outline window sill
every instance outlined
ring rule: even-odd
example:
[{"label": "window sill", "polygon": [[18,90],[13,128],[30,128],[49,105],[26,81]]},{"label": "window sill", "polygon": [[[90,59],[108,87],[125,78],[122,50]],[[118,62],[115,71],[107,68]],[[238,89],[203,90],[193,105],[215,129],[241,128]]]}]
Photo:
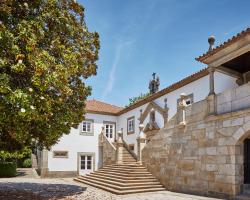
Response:
[{"label": "window sill", "polygon": [[94,136],[94,133],[92,132],[81,132],[80,135],[85,136]]}]

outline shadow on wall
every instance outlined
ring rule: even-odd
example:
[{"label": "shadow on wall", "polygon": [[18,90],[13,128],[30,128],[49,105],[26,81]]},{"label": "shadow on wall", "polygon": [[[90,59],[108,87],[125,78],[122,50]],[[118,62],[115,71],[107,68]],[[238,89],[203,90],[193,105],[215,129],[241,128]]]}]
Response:
[{"label": "shadow on wall", "polygon": [[23,182],[1,182],[0,185],[0,199],[8,200],[12,200],[16,199],[21,200],[41,200],[62,199],[67,197],[80,194],[86,190],[86,188],[74,185],[66,184],[45,184],[41,183]]}]

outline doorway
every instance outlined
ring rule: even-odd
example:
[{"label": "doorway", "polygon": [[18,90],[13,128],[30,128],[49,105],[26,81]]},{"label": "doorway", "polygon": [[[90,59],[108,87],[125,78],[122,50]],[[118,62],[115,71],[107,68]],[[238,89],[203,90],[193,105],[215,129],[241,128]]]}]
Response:
[{"label": "doorway", "polygon": [[94,156],[90,154],[80,154],[78,160],[79,158],[78,166],[79,164],[78,168],[79,170],[79,175],[84,175],[90,173],[94,171]]},{"label": "doorway", "polygon": [[245,139],[244,144],[244,183],[246,184],[250,184],[250,139]]}]

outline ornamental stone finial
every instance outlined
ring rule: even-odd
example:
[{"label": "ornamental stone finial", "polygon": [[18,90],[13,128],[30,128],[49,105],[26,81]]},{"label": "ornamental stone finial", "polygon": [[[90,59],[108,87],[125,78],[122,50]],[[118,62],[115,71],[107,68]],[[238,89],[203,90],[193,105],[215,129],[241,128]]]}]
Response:
[{"label": "ornamental stone finial", "polygon": [[142,130],[143,132],[144,126],[144,124],[140,123],[139,126],[140,133]]},{"label": "ornamental stone finial", "polygon": [[156,78],[156,73],[153,73],[152,75],[153,79],[151,81],[150,79],[149,86],[150,94],[154,94],[154,93],[158,92],[160,84],[160,80],[158,76]]},{"label": "ornamental stone finial", "polygon": [[164,108],[167,109],[168,109],[167,104],[167,98],[165,98],[164,101]]},{"label": "ornamental stone finial", "polygon": [[215,40],[215,36],[211,35],[212,36],[209,36],[208,40],[209,46],[209,50],[207,51],[211,51],[213,49]]}]

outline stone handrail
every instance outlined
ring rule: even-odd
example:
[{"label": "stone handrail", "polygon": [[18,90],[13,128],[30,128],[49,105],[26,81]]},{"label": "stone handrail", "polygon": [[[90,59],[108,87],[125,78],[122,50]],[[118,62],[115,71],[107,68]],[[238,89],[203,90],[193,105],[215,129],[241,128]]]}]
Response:
[{"label": "stone handrail", "polygon": [[103,131],[99,136],[99,146],[103,147],[102,148],[102,166],[113,164],[115,164],[116,160],[116,148],[108,139],[103,133]]},{"label": "stone handrail", "polygon": [[102,143],[103,145],[104,139],[106,143],[107,142],[115,151],[116,149],[116,148],[108,139],[104,134],[102,131],[99,136],[99,145],[102,146],[101,143]]}]

